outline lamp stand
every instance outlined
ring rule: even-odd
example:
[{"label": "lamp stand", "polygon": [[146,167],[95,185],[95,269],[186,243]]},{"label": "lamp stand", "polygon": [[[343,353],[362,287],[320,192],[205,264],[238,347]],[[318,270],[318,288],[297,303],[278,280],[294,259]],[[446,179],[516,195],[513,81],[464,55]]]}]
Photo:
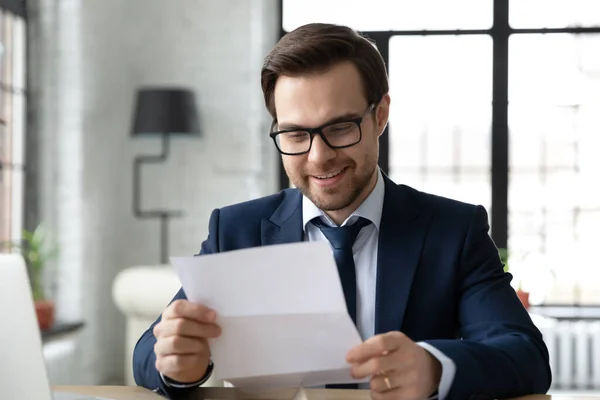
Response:
[{"label": "lamp stand", "polygon": [[162,163],[167,160],[169,153],[169,141],[168,134],[162,133],[162,150],[160,154],[156,155],[144,155],[138,156],[134,159],[133,170],[134,189],[133,196],[133,210],[136,218],[145,219],[151,219],[156,218],[160,219],[160,261],[163,265],[168,263],[169,235],[169,218],[183,217],[183,212],[179,211],[165,210],[141,210],[140,201],[141,203],[141,168],[143,164]]}]

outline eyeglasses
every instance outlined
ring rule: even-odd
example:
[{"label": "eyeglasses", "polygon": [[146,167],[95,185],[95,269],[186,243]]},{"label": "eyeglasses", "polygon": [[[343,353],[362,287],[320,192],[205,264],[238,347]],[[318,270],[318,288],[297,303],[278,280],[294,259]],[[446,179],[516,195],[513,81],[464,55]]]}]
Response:
[{"label": "eyeglasses", "polygon": [[[319,127],[315,128],[290,129],[271,132],[269,136],[273,139],[275,145],[280,153],[286,155],[299,155],[308,153],[312,146],[314,135],[320,135],[322,139],[330,148],[337,149],[350,147],[356,145],[361,141],[362,135],[361,124],[365,116],[373,110],[375,105],[373,103],[362,116],[354,119],[325,124]],[[276,121],[274,121],[272,128],[276,126]]]}]

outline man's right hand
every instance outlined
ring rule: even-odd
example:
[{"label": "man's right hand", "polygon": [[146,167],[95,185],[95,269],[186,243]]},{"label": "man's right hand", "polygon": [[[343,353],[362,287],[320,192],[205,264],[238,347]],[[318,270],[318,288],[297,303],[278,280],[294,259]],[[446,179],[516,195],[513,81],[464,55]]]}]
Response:
[{"label": "man's right hand", "polygon": [[202,305],[195,304],[187,300],[175,300],[164,311],[160,322],[154,326],[153,333],[157,340],[154,349],[156,356],[156,369],[166,377],[180,383],[192,383],[201,379],[207,371],[210,358],[210,351],[207,339],[218,337],[222,331],[216,323],[216,312]]}]

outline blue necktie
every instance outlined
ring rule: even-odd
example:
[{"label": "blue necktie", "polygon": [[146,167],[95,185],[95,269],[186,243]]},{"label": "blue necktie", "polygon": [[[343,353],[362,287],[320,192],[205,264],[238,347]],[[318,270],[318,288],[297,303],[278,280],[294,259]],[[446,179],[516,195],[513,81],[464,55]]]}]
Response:
[{"label": "blue necktie", "polygon": [[[356,308],[357,304],[356,297],[356,277],[355,266],[352,248],[356,238],[362,228],[370,224],[370,220],[360,217],[354,224],[341,227],[331,227],[323,223],[320,218],[313,219],[312,223],[319,228],[331,244],[338,271],[342,285],[348,312],[356,326]],[[359,386],[355,384],[331,384],[326,386],[327,388],[340,389],[355,389]]]},{"label": "blue necktie", "polygon": [[312,220],[313,224],[318,227],[331,244],[338,271],[342,285],[348,312],[356,325],[356,279],[355,266],[352,248],[356,238],[362,228],[370,224],[370,220],[360,217],[354,224],[341,227],[331,227],[325,224],[318,218]]}]

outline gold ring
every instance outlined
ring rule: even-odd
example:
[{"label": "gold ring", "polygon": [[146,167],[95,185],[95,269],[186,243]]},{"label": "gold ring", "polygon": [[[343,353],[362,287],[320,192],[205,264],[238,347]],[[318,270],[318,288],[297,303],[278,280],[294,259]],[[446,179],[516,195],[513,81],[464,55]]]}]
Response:
[{"label": "gold ring", "polygon": [[390,389],[391,391],[392,387],[390,381],[388,377],[389,376],[384,376],[384,380],[389,391]]}]

